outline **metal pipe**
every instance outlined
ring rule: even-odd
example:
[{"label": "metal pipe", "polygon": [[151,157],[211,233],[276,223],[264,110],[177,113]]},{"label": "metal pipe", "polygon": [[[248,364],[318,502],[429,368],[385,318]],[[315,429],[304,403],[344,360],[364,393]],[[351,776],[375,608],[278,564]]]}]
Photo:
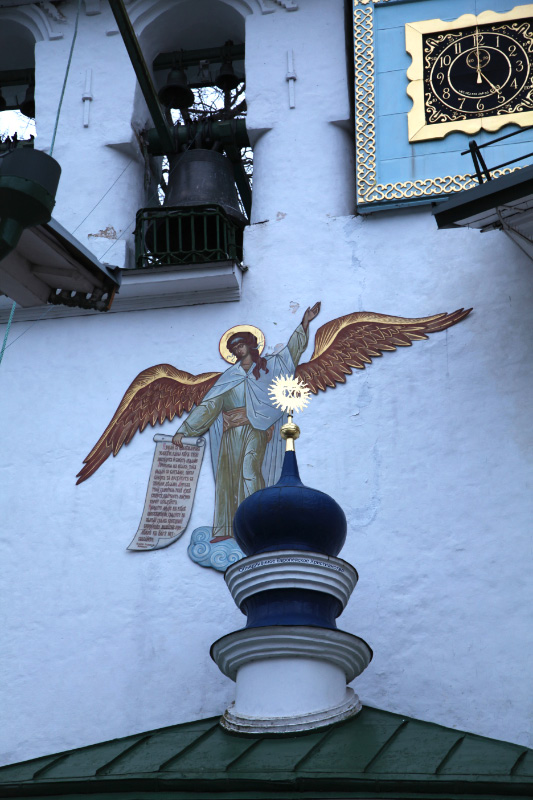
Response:
[{"label": "metal pipe", "polygon": [[169,152],[174,152],[191,141],[203,135],[207,139],[241,148],[251,146],[247,132],[245,119],[223,121],[209,121],[175,126],[172,131],[174,142],[172,150],[166,150],[157,129],[150,129],[145,134],[149,154],[155,156],[165,155]]},{"label": "metal pipe", "polygon": [[[484,143],[480,145],[477,145],[478,149],[493,145],[494,143],[499,142],[519,134],[524,132],[524,129],[520,129],[522,130],[514,131],[506,135],[501,136]],[[461,152],[461,155],[467,155],[470,151],[468,150]]]},{"label": "metal pipe", "polygon": [[[184,68],[194,66],[198,66],[201,61],[207,61],[211,64],[218,63],[222,63],[225,57],[224,48],[220,47],[199,50],[181,51],[177,51],[159,54],[154,61],[153,66],[154,71],[161,70],[170,70],[175,64],[179,64]],[[244,44],[234,44],[231,49],[231,58],[233,62],[245,60],[245,48]]]},{"label": "metal pipe", "polygon": [[162,146],[165,153],[174,152],[174,139],[165,119],[164,114],[158,99],[156,90],[132,25],[122,0],[109,0],[110,6],[126,48],[144,98],[156,129]]},{"label": "metal pipe", "polygon": [[241,159],[240,152],[237,146],[232,144],[224,147],[228,158],[232,164],[235,182],[239,191],[248,221],[250,221],[251,216],[252,198],[252,192],[249,178],[245,170]]},{"label": "metal pipe", "polygon": [[511,164],[527,158],[530,158],[533,154],[532,152],[529,153],[525,155],[512,159],[511,159],[496,166],[497,167],[492,167],[492,170],[500,169]]}]

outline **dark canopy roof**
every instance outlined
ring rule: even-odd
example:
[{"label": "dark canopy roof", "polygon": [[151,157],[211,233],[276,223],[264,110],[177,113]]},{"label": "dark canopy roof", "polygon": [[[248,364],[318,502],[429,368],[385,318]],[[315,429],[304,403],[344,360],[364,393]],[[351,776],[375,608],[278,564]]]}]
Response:
[{"label": "dark canopy roof", "polygon": [[15,764],[0,769],[0,797],[80,797],[89,794],[105,797],[147,798],[156,795],[171,798],[266,798],[419,798],[467,798],[531,797],[533,793],[533,752],[522,746],[497,741],[365,706],[359,715],[336,727],[297,737],[279,738],[233,736],[220,729],[217,717],[174,726]]},{"label": "dark canopy roof", "polygon": [[512,226],[527,224],[526,234],[531,238],[531,210],[533,206],[533,166],[527,166],[458,193],[445,201],[434,204],[433,213],[439,228],[468,227],[486,230],[504,227],[505,222],[514,224]]}]

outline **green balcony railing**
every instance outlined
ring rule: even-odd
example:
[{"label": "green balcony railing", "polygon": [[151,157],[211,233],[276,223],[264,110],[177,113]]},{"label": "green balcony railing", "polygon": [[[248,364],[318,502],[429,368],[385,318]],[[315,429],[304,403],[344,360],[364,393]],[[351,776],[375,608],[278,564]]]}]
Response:
[{"label": "green balcony railing", "polygon": [[161,207],[140,209],[137,213],[135,235],[135,261],[137,269],[228,261],[242,262],[242,228],[228,217],[221,207],[213,205],[204,205],[187,208],[181,207]]}]

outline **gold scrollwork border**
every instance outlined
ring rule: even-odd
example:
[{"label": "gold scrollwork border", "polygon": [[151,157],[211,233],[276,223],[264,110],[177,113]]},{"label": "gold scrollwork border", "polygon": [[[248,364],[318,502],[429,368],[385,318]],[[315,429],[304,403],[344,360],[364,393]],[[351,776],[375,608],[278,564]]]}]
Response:
[{"label": "gold scrollwork border", "polygon": [[[446,195],[472,188],[479,185],[478,181],[470,175],[459,175],[455,176],[444,176],[430,179],[383,184],[375,184],[371,193],[367,194],[364,201],[365,204],[386,202],[401,199],[408,200],[445,194]],[[516,168],[505,168],[491,171],[493,178],[513,172]]]},{"label": "gold scrollwork border", "polygon": [[[476,180],[469,175],[443,176],[421,180],[382,184],[377,182],[375,111],[375,73],[373,8],[375,4],[388,2],[388,0],[354,0],[354,39],[356,178],[357,204],[360,210],[370,210],[371,206],[387,202],[414,200],[455,193],[477,185]],[[493,172],[494,177],[514,171],[514,169],[507,168]]]}]

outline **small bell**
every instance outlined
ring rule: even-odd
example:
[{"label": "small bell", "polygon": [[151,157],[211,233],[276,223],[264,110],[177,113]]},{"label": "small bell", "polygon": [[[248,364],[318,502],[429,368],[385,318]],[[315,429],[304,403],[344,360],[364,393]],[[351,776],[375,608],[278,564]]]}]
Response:
[{"label": "small bell", "polygon": [[223,62],[214,84],[225,92],[236,89],[243,80],[234,72],[232,64],[230,61]]},{"label": "small bell", "polygon": [[29,85],[26,91],[24,101],[20,105],[20,112],[29,118],[35,118],[35,104],[34,87],[33,85]]},{"label": "small bell", "polygon": [[166,85],[162,87],[158,94],[159,101],[167,108],[173,108],[177,109],[188,108],[194,104],[194,95],[192,91],[188,86],[186,75],[184,69],[173,68],[169,73]]},{"label": "small bell", "polygon": [[0,90],[0,112],[5,111],[7,106],[7,102],[6,100],[3,96],[1,89]]}]

